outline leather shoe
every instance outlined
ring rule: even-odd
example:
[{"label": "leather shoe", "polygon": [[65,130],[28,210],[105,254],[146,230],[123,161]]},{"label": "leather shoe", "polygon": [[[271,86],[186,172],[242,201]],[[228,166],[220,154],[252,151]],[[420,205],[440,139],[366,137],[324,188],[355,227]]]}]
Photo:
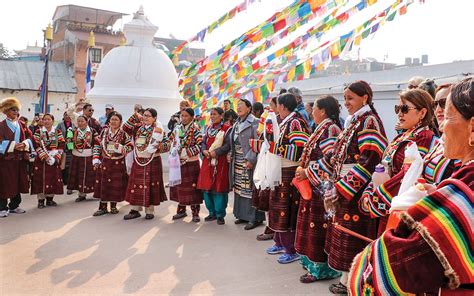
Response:
[{"label": "leather shoe", "polygon": [[217,224],[220,225],[224,225],[225,223],[225,219],[223,218],[217,218]]},{"label": "leather shoe", "polygon": [[238,224],[243,224],[249,222],[242,219],[238,219],[233,222],[237,225]]},{"label": "leather shoe", "polygon": [[146,220],[150,220],[154,218],[154,215],[152,214],[146,214],[145,217]]},{"label": "leather shoe", "polygon": [[262,222],[249,222],[244,228],[244,230],[249,230],[253,229],[262,224]]},{"label": "leather shoe", "polygon": [[137,218],[141,216],[141,215],[138,211],[132,210],[128,214],[124,216],[124,220],[129,220]]},{"label": "leather shoe", "polygon": [[176,220],[181,219],[187,216],[187,214],[185,211],[184,213],[180,213],[176,214],[172,217],[172,220]]}]

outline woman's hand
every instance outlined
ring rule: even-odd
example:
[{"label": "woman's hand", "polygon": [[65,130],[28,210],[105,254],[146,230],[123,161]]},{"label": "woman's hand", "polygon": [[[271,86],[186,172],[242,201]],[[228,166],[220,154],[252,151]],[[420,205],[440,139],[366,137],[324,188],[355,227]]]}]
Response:
[{"label": "woman's hand", "polygon": [[295,175],[296,179],[300,181],[303,180],[307,179],[308,178],[306,174],[305,169],[303,167],[299,166],[296,170]]},{"label": "woman's hand", "polygon": [[430,184],[423,184],[423,185],[425,188],[428,194],[430,194],[434,193],[437,189],[438,188],[434,185]]},{"label": "woman's hand", "polygon": [[211,157],[210,156],[210,154],[208,150],[204,150],[203,153],[203,155],[207,158]]},{"label": "woman's hand", "polygon": [[245,166],[247,166],[245,167],[249,170],[252,170],[253,168],[253,164],[251,162],[247,161]]},{"label": "woman's hand", "polygon": [[19,143],[15,144],[15,145],[14,149],[18,151],[24,151],[26,147],[27,146],[23,143]]},{"label": "woman's hand", "polygon": [[217,155],[215,151],[211,151],[210,153],[210,157],[213,158],[217,158]]}]

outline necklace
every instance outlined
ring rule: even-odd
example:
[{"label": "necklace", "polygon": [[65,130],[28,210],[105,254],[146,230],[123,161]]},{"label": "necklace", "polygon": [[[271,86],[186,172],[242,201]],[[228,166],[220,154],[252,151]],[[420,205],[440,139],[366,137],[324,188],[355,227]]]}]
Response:
[{"label": "necklace", "polygon": [[154,127],[153,125],[149,127],[144,127],[146,126],[142,125],[137,132],[136,136],[137,140],[135,144],[135,149],[140,152],[143,152],[148,146],[151,139],[152,134]]},{"label": "necklace", "polygon": [[80,152],[80,153],[84,152],[82,151],[87,148],[87,145],[90,141],[92,137],[91,136],[91,132],[86,130],[82,131],[82,130],[78,128],[75,132],[73,138],[74,148]]},{"label": "necklace", "polygon": [[314,133],[312,134],[304,148],[301,159],[301,164],[302,162],[303,167],[307,168],[309,164],[312,151],[317,145],[322,135],[332,123],[331,119],[327,118],[322,122],[320,123]]},{"label": "necklace", "polygon": [[113,143],[110,145],[115,145],[115,143],[119,143],[122,135],[121,130],[119,129],[114,133],[111,128],[108,128],[104,133],[101,144],[102,148],[102,152],[104,153],[107,158],[112,158],[113,150],[110,152],[108,148],[109,148],[109,143]]}]

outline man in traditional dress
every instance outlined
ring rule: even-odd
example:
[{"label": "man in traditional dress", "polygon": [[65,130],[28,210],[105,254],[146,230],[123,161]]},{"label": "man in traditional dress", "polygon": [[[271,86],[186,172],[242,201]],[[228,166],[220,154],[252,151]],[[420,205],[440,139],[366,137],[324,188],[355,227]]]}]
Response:
[{"label": "man in traditional dress", "polygon": [[7,217],[9,213],[15,213],[20,214],[26,212],[18,206],[21,204],[21,193],[28,193],[29,189],[29,183],[27,170],[28,156],[33,147],[31,140],[31,132],[23,123],[18,120],[21,105],[18,99],[11,97],[0,100],[0,112],[4,113],[7,118],[0,122],[0,217]]}]

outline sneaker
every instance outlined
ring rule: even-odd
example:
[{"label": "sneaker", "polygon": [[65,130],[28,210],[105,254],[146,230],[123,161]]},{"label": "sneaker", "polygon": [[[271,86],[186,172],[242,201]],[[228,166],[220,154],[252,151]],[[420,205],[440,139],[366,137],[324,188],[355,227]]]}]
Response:
[{"label": "sneaker", "polygon": [[21,214],[25,213],[27,212],[23,209],[19,207],[16,207],[18,208],[9,211],[10,213]]},{"label": "sneaker", "polygon": [[0,212],[0,217],[3,218],[8,216],[9,212],[8,210],[3,210],[1,211]]},{"label": "sneaker", "polygon": [[286,254],[286,253],[284,254],[277,259],[278,263],[283,264],[287,264],[292,262],[297,261],[300,259],[300,255],[296,254]]},{"label": "sneaker", "polygon": [[284,247],[280,247],[275,245],[271,247],[266,249],[266,253],[272,255],[283,253],[285,252],[285,251]]}]

